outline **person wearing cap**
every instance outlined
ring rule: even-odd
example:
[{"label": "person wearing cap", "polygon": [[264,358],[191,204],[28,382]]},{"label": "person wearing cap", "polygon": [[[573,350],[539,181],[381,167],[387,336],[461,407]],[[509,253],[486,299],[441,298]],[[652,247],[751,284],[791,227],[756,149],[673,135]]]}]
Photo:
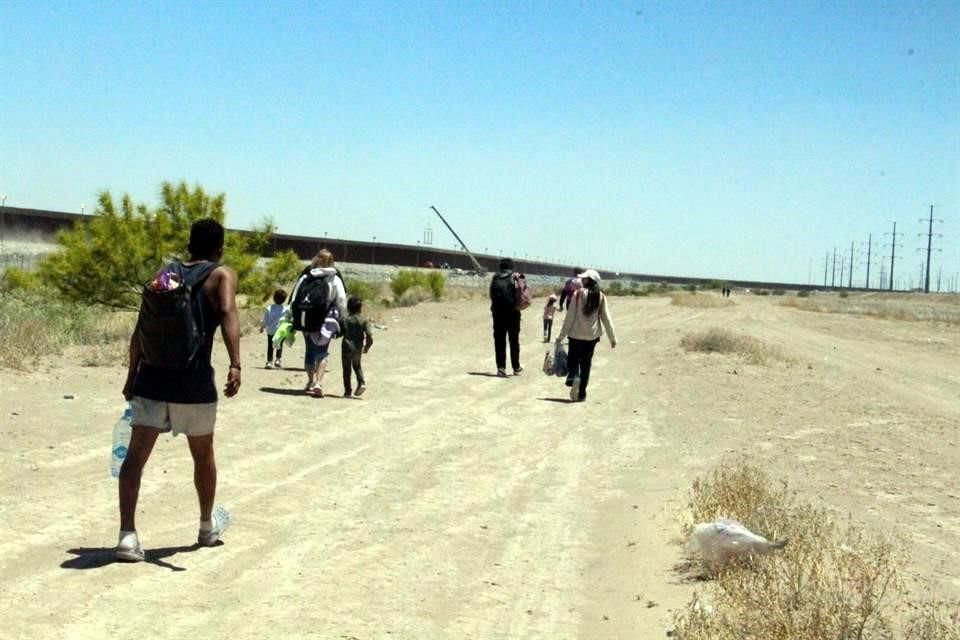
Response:
[{"label": "person wearing cap", "polygon": [[612,349],[616,347],[616,339],[613,323],[610,316],[606,296],[600,291],[601,279],[597,271],[593,269],[588,269],[579,275],[583,286],[573,292],[562,327],[556,339],[557,344],[562,342],[564,338],[569,338],[568,349],[568,373],[565,384],[570,387],[570,398],[574,403],[586,400],[593,354],[596,346],[605,328]]},{"label": "person wearing cap", "polygon": [[511,363],[514,375],[519,375],[523,370],[520,363],[520,350],[519,341],[521,313],[516,307],[516,288],[514,282],[514,264],[511,258],[502,258],[499,264],[499,270],[492,278],[489,293],[491,304],[497,377],[507,377],[506,368],[506,344],[509,337]]}]

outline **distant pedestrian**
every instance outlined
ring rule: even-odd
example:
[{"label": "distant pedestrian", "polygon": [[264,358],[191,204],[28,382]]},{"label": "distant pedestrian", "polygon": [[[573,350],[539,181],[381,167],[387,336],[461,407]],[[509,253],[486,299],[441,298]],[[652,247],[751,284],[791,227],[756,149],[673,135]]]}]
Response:
[{"label": "distant pedestrian", "polygon": [[503,258],[499,264],[499,270],[492,278],[489,293],[492,315],[497,377],[507,377],[506,366],[506,346],[509,337],[510,357],[514,375],[519,375],[523,370],[520,361],[520,350],[519,339],[521,319],[521,313],[516,306],[516,287],[514,283],[514,261],[509,258]]},{"label": "distant pedestrian", "polygon": [[545,305],[543,315],[543,341],[546,343],[550,342],[553,320],[557,307],[556,303],[558,298],[555,294],[550,294]]},{"label": "distant pedestrian", "polygon": [[582,270],[580,267],[576,267],[573,272],[574,276],[567,280],[562,288],[559,300],[559,307],[561,311],[565,309],[564,304],[566,302],[566,307],[568,310],[572,300],[573,293],[581,287],[581,279],[579,275]]},{"label": "distant pedestrian", "polygon": [[267,332],[267,357],[265,367],[267,369],[275,368],[280,369],[282,365],[282,352],[283,344],[281,341],[276,347],[276,358],[274,361],[274,338],[281,320],[286,310],[284,303],[286,299],[286,292],[282,289],[277,289],[273,294],[273,303],[267,307],[260,323],[260,333]]},{"label": "distant pedestrian", "polygon": [[[367,354],[373,343],[369,322],[362,315],[362,300],[357,297],[350,297],[347,304],[348,316],[341,322],[342,344],[342,369],[344,388],[344,397],[361,396],[366,390],[365,380],[361,363],[362,354]],[[351,368],[357,379],[357,389],[353,392],[352,385]]]},{"label": "distant pedestrian", "polygon": [[605,328],[612,347],[616,347],[616,339],[613,323],[609,313],[607,299],[600,289],[601,279],[596,270],[589,269],[580,275],[583,287],[575,291],[556,342],[560,344],[565,337],[569,337],[566,385],[570,387],[570,401],[578,402],[586,400],[594,350]]}]

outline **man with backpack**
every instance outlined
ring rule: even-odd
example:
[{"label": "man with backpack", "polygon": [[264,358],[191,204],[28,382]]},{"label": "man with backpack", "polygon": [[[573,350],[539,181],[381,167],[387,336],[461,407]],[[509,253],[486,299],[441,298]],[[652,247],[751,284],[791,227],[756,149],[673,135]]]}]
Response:
[{"label": "man with backpack", "polygon": [[506,344],[509,337],[510,357],[514,375],[519,375],[523,370],[520,361],[520,350],[519,339],[522,308],[529,305],[530,293],[523,275],[515,272],[513,259],[503,257],[499,264],[499,270],[492,278],[489,293],[491,304],[497,377],[507,377],[506,366]]},{"label": "man with backpack", "polygon": [[201,513],[197,545],[213,547],[219,540],[226,522],[219,522],[213,511],[217,478],[213,441],[217,407],[217,393],[211,359],[214,332],[219,327],[230,360],[224,392],[227,397],[237,395],[241,382],[238,314],[236,304],[237,276],[233,270],[218,264],[223,252],[224,229],[217,221],[207,218],[196,222],[191,227],[187,261],[176,261],[164,267],[144,289],[139,318],[130,343],[128,376],[122,394],[133,410],[131,441],[119,475],[120,534],[114,557],[124,561],[141,561],[145,558],[135,526],[135,515],[143,469],[161,432],[172,431],[173,435],[185,433],[194,464],[194,480]]}]

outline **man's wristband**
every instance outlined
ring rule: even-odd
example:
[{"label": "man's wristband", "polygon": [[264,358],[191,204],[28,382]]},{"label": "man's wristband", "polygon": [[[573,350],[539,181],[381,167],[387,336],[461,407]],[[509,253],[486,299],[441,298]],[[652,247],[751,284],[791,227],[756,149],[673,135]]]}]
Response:
[{"label": "man's wristband", "polygon": [[242,369],[241,365],[239,364],[230,364],[229,367],[229,369],[235,369],[239,371]]}]

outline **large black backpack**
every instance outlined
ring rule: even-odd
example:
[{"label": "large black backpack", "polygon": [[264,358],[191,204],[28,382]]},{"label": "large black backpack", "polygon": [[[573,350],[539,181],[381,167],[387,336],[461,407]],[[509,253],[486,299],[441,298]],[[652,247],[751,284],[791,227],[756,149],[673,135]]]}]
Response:
[{"label": "large black backpack", "polygon": [[188,270],[185,276],[182,262],[173,262],[162,270],[175,275],[180,285],[170,290],[156,289],[149,284],[144,287],[137,326],[137,333],[144,362],[157,368],[178,370],[189,368],[206,340],[203,306],[198,299],[198,293],[202,291],[202,284],[218,264],[214,262],[201,263]]},{"label": "large black backpack", "polygon": [[301,275],[295,289],[294,297],[291,303],[292,328],[309,332],[320,331],[332,303],[331,295],[332,285],[331,279],[335,275],[311,275],[309,266]]}]

